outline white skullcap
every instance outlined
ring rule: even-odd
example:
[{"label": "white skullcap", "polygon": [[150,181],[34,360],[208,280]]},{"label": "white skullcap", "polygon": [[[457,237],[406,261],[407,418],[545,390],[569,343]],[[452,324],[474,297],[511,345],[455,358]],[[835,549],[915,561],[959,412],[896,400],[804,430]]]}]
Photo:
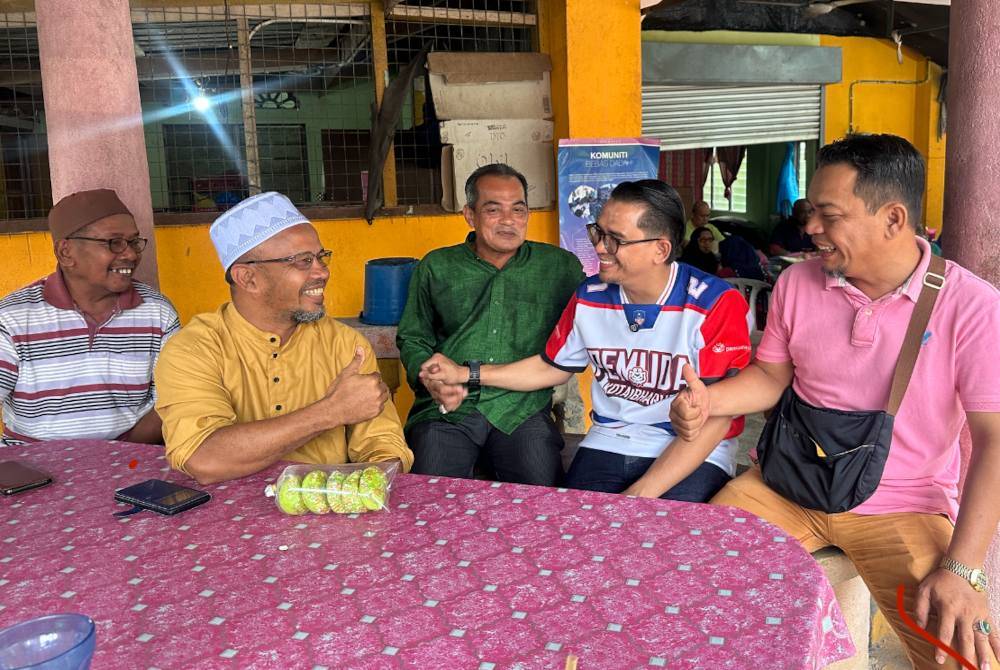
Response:
[{"label": "white skullcap", "polygon": [[210,236],[224,269],[227,270],[242,255],[284,230],[293,226],[310,222],[293,204],[285,195],[271,191],[252,196],[242,201],[218,217],[210,227]]}]

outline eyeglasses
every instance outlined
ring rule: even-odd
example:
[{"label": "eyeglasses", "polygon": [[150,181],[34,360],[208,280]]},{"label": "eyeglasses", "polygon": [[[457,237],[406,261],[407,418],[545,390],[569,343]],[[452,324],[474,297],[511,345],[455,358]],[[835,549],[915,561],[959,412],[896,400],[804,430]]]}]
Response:
[{"label": "eyeglasses", "polygon": [[108,238],[96,238],[80,236],[72,236],[65,239],[80,240],[107,244],[109,251],[115,254],[119,254],[125,251],[126,247],[130,247],[137,253],[141,253],[147,245],[147,238],[138,237],[127,239],[122,237]]},{"label": "eyeglasses", "polygon": [[601,228],[595,223],[585,225],[591,243],[596,247],[602,240],[608,253],[612,255],[616,254],[620,247],[665,239],[663,238],[646,238],[638,240],[622,240],[614,236]]},{"label": "eyeglasses", "polygon": [[314,261],[318,261],[321,266],[326,267],[332,255],[332,251],[324,249],[318,252],[303,252],[285,257],[279,258],[242,261],[239,263],[247,264],[282,263],[291,264],[296,270],[305,271],[311,269]]}]

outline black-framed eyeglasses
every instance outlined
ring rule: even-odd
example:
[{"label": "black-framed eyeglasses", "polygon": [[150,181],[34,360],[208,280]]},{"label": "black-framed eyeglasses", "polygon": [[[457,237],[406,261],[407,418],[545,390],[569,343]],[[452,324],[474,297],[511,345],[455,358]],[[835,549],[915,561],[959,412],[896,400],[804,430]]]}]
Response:
[{"label": "black-framed eyeglasses", "polygon": [[302,271],[309,270],[312,266],[314,261],[318,261],[321,266],[327,267],[333,251],[323,249],[318,252],[303,252],[285,257],[280,258],[243,261],[241,263],[246,264],[284,263],[292,265],[296,269]]},{"label": "black-framed eyeglasses", "polygon": [[123,252],[127,247],[131,247],[136,253],[142,253],[148,242],[147,238],[137,237],[127,239],[123,237],[107,238],[96,238],[80,236],[72,236],[65,238],[72,240],[79,240],[95,242],[106,244],[111,253],[118,254]]},{"label": "black-framed eyeglasses", "polygon": [[612,255],[616,254],[620,247],[665,239],[663,238],[646,238],[638,240],[622,240],[618,238],[599,227],[597,223],[586,224],[588,236],[591,242],[596,247],[602,240],[608,253]]}]

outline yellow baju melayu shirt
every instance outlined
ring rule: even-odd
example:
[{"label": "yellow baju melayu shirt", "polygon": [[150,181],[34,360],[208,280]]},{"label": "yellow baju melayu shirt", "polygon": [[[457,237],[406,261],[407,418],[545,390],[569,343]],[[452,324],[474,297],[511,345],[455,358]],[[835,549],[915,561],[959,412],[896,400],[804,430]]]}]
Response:
[{"label": "yellow baju melayu shirt", "polygon": [[[217,312],[198,315],[169,341],[160,354],[154,375],[157,394],[156,409],[162,419],[167,458],[173,468],[184,471],[186,462],[213,431],[231,425],[281,416],[312,404],[324,396],[332,382],[353,359],[358,345],[367,351],[360,373],[377,372],[377,361],[369,342],[358,332],[328,316],[310,324],[299,324],[284,346],[276,334],[261,331],[245,320],[231,303],[225,303]],[[405,471],[411,467],[414,456],[406,445],[396,409],[390,400],[379,415],[370,421],[325,432],[285,456],[286,460],[319,464],[379,461],[400,458]]]}]

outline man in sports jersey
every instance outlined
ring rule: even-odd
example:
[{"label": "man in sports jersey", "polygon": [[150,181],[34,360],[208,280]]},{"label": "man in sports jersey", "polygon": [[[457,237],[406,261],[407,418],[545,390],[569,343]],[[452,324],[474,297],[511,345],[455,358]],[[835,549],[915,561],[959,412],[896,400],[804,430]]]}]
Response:
[{"label": "man in sports jersey", "polygon": [[567,476],[567,487],[697,502],[705,502],[734,475],[736,436],[742,431],[743,418],[713,417],[694,441],[677,439],[668,420],[670,402],[683,386],[682,368],[690,363],[707,385],[733,375],[749,363],[750,351],[746,303],[741,294],[720,279],[676,261],[684,228],[684,209],[675,189],[655,179],[621,183],[613,192],[597,223],[587,226],[600,260],[600,275],[586,279],[571,298],[541,354],[506,365],[464,367],[436,353],[422,365],[421,379],[452,384],[482,385],[525,391],[561,384],[591,364],[597,382],[592,386],[593,425],[584,439]]}]

